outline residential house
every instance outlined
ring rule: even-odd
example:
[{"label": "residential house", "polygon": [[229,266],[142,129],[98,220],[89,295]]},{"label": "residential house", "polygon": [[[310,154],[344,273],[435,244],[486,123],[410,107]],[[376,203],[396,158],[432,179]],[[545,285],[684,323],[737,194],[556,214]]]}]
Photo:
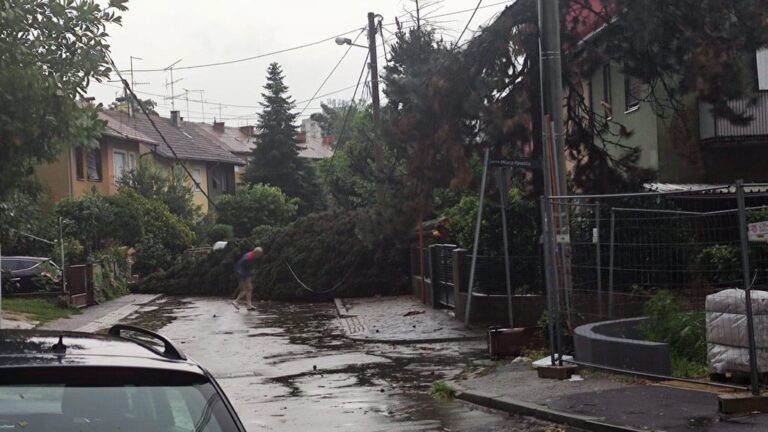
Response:
[{"label": "residential house", "polygon": [[124,174],[137,166],[141,155],[153,151],[158,145],[157,141],[133,128],[109,116],[103,112],[99,112],[99,119],[106,122],[106,127],[95,149],[71,148],[61,153],[56,161],[35,167],[34,172],[37,179],[49,193],[50,198],[54,203],[66,197],[81,197],[93,191],[107,195],[117,194],[119,180]]},{"label": "residential house", "polygon": [[122,111],[108,110],[103,113],[119,124],[138,131],[158,144],[150,151],[142,153],[142,158],[151,154],[157,163],[172,170],[185,170],[191,173],[195,189],[194,202],[199,205],[205,214],[209,210],[209,199],[214,201],[223,194],[235,192],[235,167],[242,167],[245,163],[228,149],[223,143],[200,130],[194,123],[184,122],[178,111],[171,111],[171,118],[166,118],[155,115],[131,115]]},{"label": "residential house", "polygon": [[249,158],[254,146],[254,134],[255,130],[254,126],[246,126],[236,127],[226,126],[224,122],[219,122],[215,121],[212,125],[205,123],[190,123],[189,125],[196,128],[202,133],[216,140],[233,154],[238,157],[243,165],[235,165],[235,184],[239,185],[243,183],[242,177],[247,166]]},{"label": "residential house", "polygon": [[300,127],[300,132],[298,138],[300,148],[299,156],[306,159],[313,160],[318,160],[327,159],[333,156],[333,137],[323,135],[322,129],[319,123],[311,119],[304,119]]},{"label": "residential house", "polygon": [[[768,174],[761,161],[768,159],[768,50],[742,54],[754,60],[757,85],[754,97],[730,102],[737,112],[743,112],[755,119],[747,125],[741,126],[713,114],[711,106],[690,95],[683,99],[684,111],[673,115],[660,116],[644,98],[650,91],[649,85],[623,73],[623,65],[606,58],[604,63],[585,79],[584,92],[591,110],[607,117],[613,122],[612,133],[619,134],[622,127],[628,132],[621,140],[621,144],[640,149],[638,166],[655,171],[657,181],[667,183],[728,183],[740,178],[750,181],[767,181]],[[594,39],[598,41],[605,26],[602,19],[590,20],[582,14],[576,31],[582,40]],[[603,7],[600,0],[592,0],[594,10]],[[622,150],[608,144],[608,149],[619,154]]]}]

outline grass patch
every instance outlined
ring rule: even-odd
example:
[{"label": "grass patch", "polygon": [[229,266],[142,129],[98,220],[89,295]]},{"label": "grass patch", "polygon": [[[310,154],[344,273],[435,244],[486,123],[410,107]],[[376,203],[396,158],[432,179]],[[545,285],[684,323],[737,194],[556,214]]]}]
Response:
[{"label": "grass patch", "polygon": [[80,310],[73,307],[64,306],[60,305],[54,300],[34,298],[9,298],[2,301],[2,310],[25,314],[31,318],[40,322],[41,324],[50,321],[62,318],[66,318],[74,314],[81,314]]},{"label": "grass patch", "polygon": [[449,385],[443,381],[436,381],[432,386],[430,393],[432,397],[442,400],[452,400],[455,394],[455,390]]}]

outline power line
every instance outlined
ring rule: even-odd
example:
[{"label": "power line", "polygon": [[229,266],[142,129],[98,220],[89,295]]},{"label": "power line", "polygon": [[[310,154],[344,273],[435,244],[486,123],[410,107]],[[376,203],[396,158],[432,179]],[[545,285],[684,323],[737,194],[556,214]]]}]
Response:
[{"label": "power line", "polygon": [[[473,7],[472,9],[468,9],[450,12],[445,13],[443,14],[433,15],[428,18],[432,19],[455,15],[462,14],[475,11]],[[517,0],[507,0],[489,4],[476,9],[483,9],[506,4],[513,3]],[[386,26],[392,26],[398,24],[395,22],[390,22],[382,25]],[[399,18],[411,18],[406,14],[398,17]],[[408,22],[414,22],[413,19],[408,20],[400,21],[401,23]]]},{"label": "power line", "polygon": [[483,0],[479,0],[473,12],[459,36],[456,41],[456,44],[458,44],[468,28],[471,22],[475,16],[477,12],[480,7]]},{"label": "power line", "polygon": [[[352,30],[313,42],[308,43],[301,45],[266,53],[244,58],[226,61],[194,65],[174,67],[174,70],[184,70],[195,69],[233,64],[254,60],[275,55],[310,47],[334,40],[338,37],[344,36],[360,30],[360,27]],[[161,72],[166,70],[163,68],[157,68],[153,69],[136,69],[132,72]],[[121,70],[120,72],[127,72],[127,70]]]},{"label": "power line", "polygon": [[[340,145],[346,129],[353,106],[355,102],[355,98],[364,74],[367,68],[368,60],[370,56],[370,51],[369,51],[364,61],[353,95],[351,102],[347,110],[342,127],[337,142]],[[335,150],[334,153],[335,156]]]},{"label": "power line", "polygon": [[359,33],[353,41],[330,72],[323,81],[310,99],[305,107],[301,111],[298,116],[301,116],[305,112],[309,105],[316,97],[321,90],[335,72],[352,49],[357,41],[362,35],[365,29]]},{"label": "power line", "polygon": [[[241,108],[262,108],[262,105],[242,105],[207,101],[190,99],[189,102],[200,103],[216,106],[220,105],[224,107]],[[353,85],[317,96],[316,99],[337,94],[356,87]],[[142,91],[134,90],[134,93],[149,96],[164,98],[166,96]],[[108,87],[112,87],[118,89],[122,89],[124,87],[101,82],[100,84]],[[311,99],[306,99],[295,103],[299,104],[313,100]],[[158,106],[168,106],[159,103]]]}]

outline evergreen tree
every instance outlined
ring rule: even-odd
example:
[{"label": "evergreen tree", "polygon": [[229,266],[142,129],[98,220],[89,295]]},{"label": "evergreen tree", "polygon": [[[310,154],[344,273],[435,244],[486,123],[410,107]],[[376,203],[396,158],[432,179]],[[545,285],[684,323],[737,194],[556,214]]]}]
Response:
[{"label": "evergreen tree", "polygon": [[252,153],[250,162],[245,175],[245,182],[254,185],[262,183],[278,187],[288,196],[300,199],[300,213],[305,214],[317,209],[321,203],[321,191],[317,182],[315,168],[307,161],[299,157],[300,146],[297,140],[298,129],[296,122],[298,115],[290,111],[294,108],[294,102],[288,94],[288,88],[284,82],[284,75],[278,63],[271,63],[268,69],[265,91],[262,95],[264,102],[260,103],[264,109],[259,115],[257,126],[256,145]]}]

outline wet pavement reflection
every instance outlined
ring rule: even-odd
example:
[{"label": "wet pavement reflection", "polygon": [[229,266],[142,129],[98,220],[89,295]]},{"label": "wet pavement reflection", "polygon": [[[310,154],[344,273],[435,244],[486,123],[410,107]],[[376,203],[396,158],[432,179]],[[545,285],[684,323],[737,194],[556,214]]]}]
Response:
[{"label": "wet pavement reflection", "polygon": [[157,330],[178,342],[186,353],[209,369],[217,378],[236,408],[249,431],[302,431],[530,431],[555,432],[567,430],[560,427],[526,418],[486,411],[464,403],[438,400],[428,394],[434,381],[451,378],[473,366],[484,362],[484,343],[472,342],[401,346],[357,343],[345,339],[336,319],[334,306],[330,304],[257,303],[257,311],[235,310],[227,300],[206,298],[162,298],[130,317],[129,322]]}]

